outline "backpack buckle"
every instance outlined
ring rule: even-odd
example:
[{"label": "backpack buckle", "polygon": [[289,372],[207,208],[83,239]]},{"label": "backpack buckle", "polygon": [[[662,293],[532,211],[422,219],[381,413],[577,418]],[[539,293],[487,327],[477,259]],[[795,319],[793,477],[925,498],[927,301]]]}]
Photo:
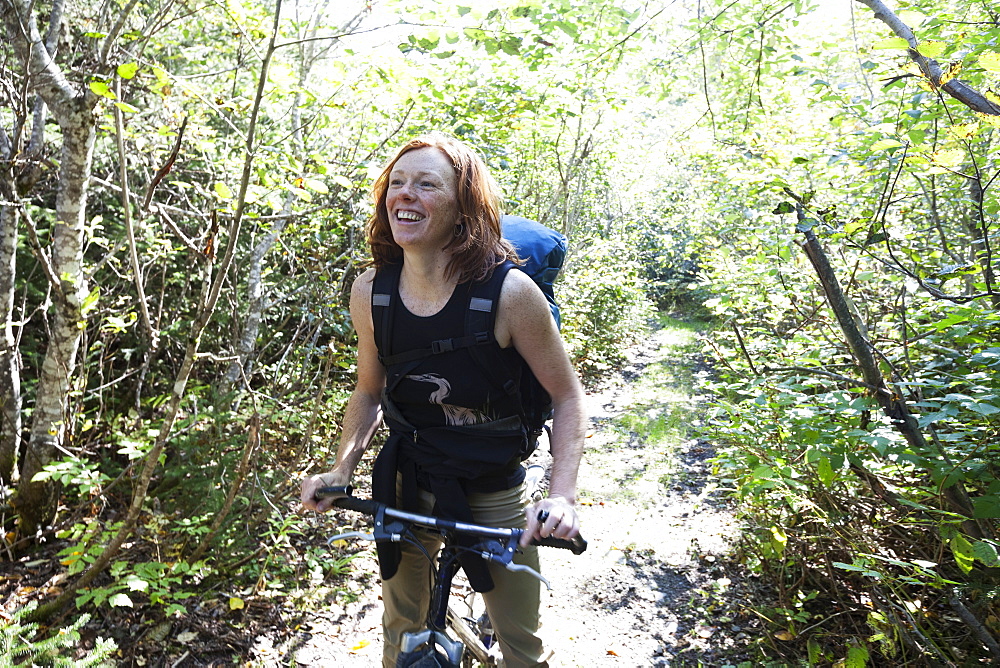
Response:
[{"label": "backpack buckle", "polygon": [[489,342],[489,332],[478,332],[474,334],[475,340],[477,345],[484,344]]},{"label": "backpack buckle", "polygon": [[438,354],[455,350],[453,339],[446,339],[442,340],[436,340],[431,343],[431,350],[433,354]]}]

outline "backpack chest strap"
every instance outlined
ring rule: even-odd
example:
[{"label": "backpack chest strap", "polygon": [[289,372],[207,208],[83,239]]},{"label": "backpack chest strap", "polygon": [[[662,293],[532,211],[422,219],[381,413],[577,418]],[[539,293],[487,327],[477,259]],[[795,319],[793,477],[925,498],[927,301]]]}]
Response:
[{"label": "backpack chest strap", "polygon": [[460,337],[437,340],[432,342],[430,347],[412,350],[393,355],[385,356],[379,355],[379,359],[386,368],[393,366],[423,359],[439,354],[455,351],[460,349],[489,343],[492,338],[489,332],[479,332],[471,335]]}]

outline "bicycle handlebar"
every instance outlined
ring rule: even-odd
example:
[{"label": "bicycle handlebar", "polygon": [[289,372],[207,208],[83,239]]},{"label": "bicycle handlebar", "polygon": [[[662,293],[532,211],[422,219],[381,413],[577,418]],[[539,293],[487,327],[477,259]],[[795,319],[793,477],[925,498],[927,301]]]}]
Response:
[{"label": "bicycle handlebar", "polygon": [[[401,511],[376,501],[351,496],[353,489],[350,485],[321,487],[314,496],[318,499],[334,497],[333,505],[377,518],[379,514],[384,512],[385,517],[402,521],[437,530],[448,530],[480,537],[508,540],[515,537],[518,541],[525,530],[490,527]],[[582,554],[587,548],[587,541],[578,535],[571,539],[564,539],[551,536],[532,540],[532,544],[569,550],[577,555]]]}]

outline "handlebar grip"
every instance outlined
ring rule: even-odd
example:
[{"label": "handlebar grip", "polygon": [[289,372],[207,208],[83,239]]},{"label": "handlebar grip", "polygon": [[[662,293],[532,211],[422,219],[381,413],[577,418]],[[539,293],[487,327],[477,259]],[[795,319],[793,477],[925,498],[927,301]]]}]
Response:
[{"label": "handlebar grip", "polygon": [[315,499],[319,500],[330,497],[334,497],[351,496],[353,492],[353,487],[350,485],[341,485],[337,486],[325,486],[318,489],[314,495]]},{"label": "handlebar grip", "polygon": [[581,554],[587,549],[588,543],[582,536],[578,535],[570,539],[563,539],[550,536],[545,538],[532,540],[533,545],[552,547],[570,550],[572,552],[577,555]]},{"label": "handlebar grip", "polygon": [[317,490],[314,495],[317,500],[331,497],[335,497],[332,504],[337,507],[362,513],[372,516],[376,515],[379,509],[380,504],[373,500],[357,498],[352,496],[353,488],[351,485],[343,485],[339,486],[326,486]]},{"label": "handlebar grip", "polygon": [[374,517],[379,511],[381,504],[375,501],[368,499],[363,499],[349,496],[335,499],[332,505],[345,509],[366,514]]}]

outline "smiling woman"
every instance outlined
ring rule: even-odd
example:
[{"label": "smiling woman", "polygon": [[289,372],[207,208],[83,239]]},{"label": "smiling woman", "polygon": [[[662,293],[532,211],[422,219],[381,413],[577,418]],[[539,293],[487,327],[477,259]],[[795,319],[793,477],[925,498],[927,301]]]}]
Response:
[{"label": "smiling woman", "polygon": [[[374,184],[375,209],[367,228],[374,266],[356,279],[351,293],[351,317],[358,335],[357,384],[347,405],[337,461],[332,471],[304,479],[300,494],[305,507],[323,512],[331,508],[334,499],[315,497],[319,487],[348,485],[381,419],[390,431],[373,468],[372,498],[393,508],[470,523],[524,529],[515,563],[538,570],[538,553],[531,541],[552,536],[569,540],[579,533],[575,485],[585,431],[582,387],[570,363],[543,293],[525,273],[513,270],[517,259],[512,246],[501,238],[499,192],[481,157],[467,144],[439,133],[415,138],[401,147]],[[538,633],[540,593],[538,583],[477,559],[461,562],[474,588],[482,592],[507,665],[546,666],[547,652]],[[420,551],[411,545],[378,544],[383,586],[385,652],[382,665],[393,666],[409,640],[420,637],[429,601],[427,554],[440,550],[440,542],[430,541]],[[525,364],[551,396],[554,413],[550,444],[553,460],[548,498],[530,502],[525,493],[523,461],[529,428],[515,390]],[[492,313],[491,323],[469,335],[466,325],[470,313]],[[495,361],[479,362],[476,354],[486,349]]]}]

